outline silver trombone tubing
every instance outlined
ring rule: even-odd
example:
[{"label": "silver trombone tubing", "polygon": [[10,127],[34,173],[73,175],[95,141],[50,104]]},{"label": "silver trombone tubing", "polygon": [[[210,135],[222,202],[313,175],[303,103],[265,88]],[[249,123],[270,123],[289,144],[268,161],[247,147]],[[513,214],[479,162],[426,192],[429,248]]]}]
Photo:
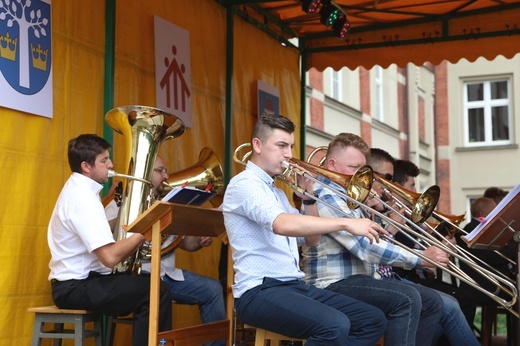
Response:
[{"label": "silver trombone tubing", "polygon": [[[382,234],[383,238],[403,248],[440,269],[452,275],[465,282],[489,297],[505,308],[516,317],[520,316],[513,308],[516,302],[517,296],[517,288],[510,282],[502,282],[507,286],[509,286],[510,290],[503,288],[503,291],[511,295],[511,301],[507,301],[493,293],[486,290],[473,281],[458,273],[443,266],[427,257],[421,253],[408,247],[392,238]],[[356,204],[363,209],[377,215],[386,221],[390,223],[399,230],[404,229],[423,241],[432,241],[438,247],[442,249],[454,257],[458,257],[456,253],[450,249],[446,247],[443,243],[436,239],[427,237],[417,232],[413,231],[410,227],[402,225],[376,210],[365,205],[361,202],[330,186],[313,177],[306,172],[292,167],[289,163],[285,163],[284,167],[294,173],[309,179],[314,182],[327,187],[340,196],[351,202]],[[305,195],[331,208],[348,217],[352,217],[341,209],[323,200],[304,190],[296,184],[289,182],[288,180],[282,179],[281,181],[289,185],[291,188],[296,189]],[[500,278],[496,278],[496,275],[482,268],[483,272],[499,281],[504,281]],[[388,206],[394,213],[403,216],[390,206]],[[463,261],[470,262],[463,258],[462,258]],[[471,265],[475,266],[475,263],[470,263]],[[410,222],[406,224],[412,224],[418,226]],[[487,276],[484,277],[489,280]],[[421,232],[425,231],[421,229]]]},{"label": "silver trombone tubing", "polygon": [[[454,250],[461,256],[463,256],[474,265],[478,266],[482,265],[486,267],[497,275],[501,276],[502,278],[511,282],[515,283],[514,281],[493,267],[465,249],[456,244],[452,244],[445,236],[439,233],[437,229],[426,222],[419,224],[431,231],[424,233],[430,235],[435,234],[439,239],[443,239],[447,241],[447,245],[443,243],[443,245],[451,247]],[[385,189],[385,194],[389,195],[399,208],[404,208],[406,213],[412,214],[410,208],[401,201],[394,196],[391,192]],[[459,271],[463,273],[463,275],[467,275],[460,270],[456,265],[453,269]],[[499,283],[492,282],[497,285],[498,290],[502,289],[501,288]],[[409,223],[410,219],[405,219],[408,224],[415,225],[414,223]],[[499,254],[507,259],[504,255],[495,250],[495,252]],[[426,232],[423,228],[416,228],[422,230],[420,232]],[[408,235],[407,236],[414,241],[416,240]],[[455,225],[452,226],[461,229]],[[514,261],[508,260],[510,261],[514,263]],[[473,269],[477,271],[479,269]],[[469,280],[471,278],[468,276]],[[479,262],[480,264],[475,263]]]},{"label": "silver trombone tubing", "polygon": [[[446,222],[449,226],[454,228],[462,233],[466,234],[467,235],[469,233],[457,225],[447,218],[439,214],[434,211],[432,214],[432,218],[433,217],[439,221],[444,222]],[[505,260],[509,262],[514,265],[516,265],[516,262],[506,256],[499,251],[497,250],[491,250],[494,252]],[[470,253],[467,253],[471,256],[475,258],[483,263],[479,258]],[[436,229],[430,225],[429,225],[427,225],[433,229]]]},{"label": "silver trombone tubing", "polygon": [[[433,246],[429,241],[436,241],[435,247],[436,246],[447,252],[446,247],[450,246],[451,250],[458,252],[457,246],[448,241],[447,244],[443,243],[438,243],[438,239],[434,238],[431,234],[425,231],[424,229],[404,215],[400,213],[388,204],[382,200],[376,195],[372,193],[372,198],[374,198],[384,205],[390,210],[400,217],[405,221],[406,227],[412,227],[424,235],[420,235],[422,242],[417,240],[417,234],[408,228],[400,227],[396,229],[406,236],[412,241],[425,250],[427,246]],[[456,265],[451,260],[448,264],[449,268],[457,272],[475,285],[477,284],[470,276],[465,273]],[[390,194],[398,206],[399,207],[405,207],[405,213],[409,213],[411,216],[411,212],[408,207],[403,205],[400,201],[396,199]],[[487,278],[497,286],[497,292],[503,287],[493,278]],[[483,275],[479,270],[473,267],[478,267],[478,265],[472,262],[472,268],[481,275]],[[416,234],[416,238],[412,237],[411,235],[404,231],[405,228],[407,231]],[[446,239],[435,230],[440,239]],[[388,192],[386,192],[387,196]]]},{"label": "silver trombone tubing", "polygon": [[[483,288],[465,274],[460,274],[460,268],[456,267],[454,263],[450,261],[449,265],[452,269],[445,268],[436,262],[397,241],[389,237],[383,236],[386,239],[404,248],[410,252],[427,261],[438,268],[456,277],[489,297],[505,308],[516,317],[520,317],[517,311],[512,310],[516,302],[518,295],[518,290],[514,283],[495,274],[486,269],[479,266],[474,262],[466,258],[462,257],[440,241],[432,236],[420,227],[412,222],[407,218],[385,202],[381,200],[377,195],[372,197],[383,203],[387,208],[401,217],[405,220],[406,225],[401,224],[374,209],[368,207],[372,213],[374,213],[397,228],[399,231],[408,232],[415,237],[420,239],[431,246],[436,246],[454,257],[465,263],[486,279],[496,285],[507,294],[511,296],[511,302],[497,296],[495,292],[490,292]],[[426,246],[414,239],[420,246],[424,247]],[[416,232],[409,227],[411,226],[420,232]],[[348,198],[348,196],[342,194],[342,196]],[[455,273],[454,268],[457,268]]]}]

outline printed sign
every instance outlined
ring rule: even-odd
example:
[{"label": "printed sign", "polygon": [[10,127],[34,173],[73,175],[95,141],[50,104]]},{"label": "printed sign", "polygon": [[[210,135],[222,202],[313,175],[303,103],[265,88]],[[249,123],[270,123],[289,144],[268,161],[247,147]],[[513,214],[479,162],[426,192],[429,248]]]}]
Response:
[{"label": "printed sign", "polygon": [[154,16],[155,54],[156,84],[156,103],[157,107],[180,118],[187,127],[192,127],[192,106],[191,75],[190,52],[190,43],[189,32],[159,17]]},{"label": "printed sign", "polygon": [[266,83],[262,81],[258,80],[257,82],[258,102],[258,116],[265,114],[280,114],[279,97],[279,89]]},{"label": "printed sign", "polygon": [[53,114],[52,52],[51,45],[52,40],[51,19],[51,0],[0,0],[0,106],[6,107],[34,114],[52,118]]}]

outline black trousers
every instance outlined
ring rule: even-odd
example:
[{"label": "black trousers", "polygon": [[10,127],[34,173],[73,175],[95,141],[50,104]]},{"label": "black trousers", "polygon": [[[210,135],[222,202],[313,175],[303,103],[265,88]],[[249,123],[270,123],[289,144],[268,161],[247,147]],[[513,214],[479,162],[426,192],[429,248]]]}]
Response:
[{"label": "black trousers", "polygon": [[[54,302],[59,308],[70,309],[83,309],[97,311],[103,314],[113,316],[122,316],[134,313],[133,324],[133,346],[147,345],[148,341],[150,294],[150,277],[121,274],[111,275],[101,275],[92,271],[88,278],[83,280],[75,280],[59,281],[52,283],[52,297]],[[160,292],[159,323],[159,332],[172,329],[172,300],[168,286],[161,279]]]}]

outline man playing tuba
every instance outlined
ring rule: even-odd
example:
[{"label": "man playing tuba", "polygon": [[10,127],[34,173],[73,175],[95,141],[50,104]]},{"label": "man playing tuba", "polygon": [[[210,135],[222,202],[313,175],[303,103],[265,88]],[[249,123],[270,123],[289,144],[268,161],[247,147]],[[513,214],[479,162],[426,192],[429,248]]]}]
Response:
[{"label": "man playing tuba", "polygon": [[[69,141],[68,150],[69,165],[73,173],[63,187],[51,217],[48,229],[48,241],[51,254],[49,281],[51,281],[53,302],[60,308],[93,310],[106,315],[121,316],[134,313],[133,346],[141,346],[148,344],[150,292],[150,277],[123,275],[113,275],[113,267],[136,250],[145,240],[143,235],[137,233],[115,242],[99,196],[104,183],[108,182],[108,172],[113,168],[108,151],[110,144],[96,135],[84,134]],[[170,330],[172,313],[170,292],[166,283],[161,283],[160,290],[159,331]]]}]

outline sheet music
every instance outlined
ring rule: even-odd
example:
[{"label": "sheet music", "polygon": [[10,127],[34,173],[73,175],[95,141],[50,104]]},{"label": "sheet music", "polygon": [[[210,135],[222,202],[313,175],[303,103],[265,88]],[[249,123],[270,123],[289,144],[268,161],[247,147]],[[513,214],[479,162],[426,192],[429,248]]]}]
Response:
[{"label": "sheet music", "polygon": [[520,193],[520,183],[514,187],[502,200],[486,217],[486,221],[482,222],[471,232],[467,235],[463,237],[468,241],[466,242],[471,242],[490,221],[493,220],[496,215],[514,198]]},{"label": "sheet music", "polygon": [[178,193],[184,187],[180,186],[176,186],[166,194],[163,198],[164,201],[167,201]]},{"label": "sheet music", "polygon": [[195,187],[191,186],[179,186],[172,189],[167,195],[163,197],[161,201],[165,202],[185,204],[191,204],[199,206],[201,205],[216,195],[216,192],[201,190]]}]

